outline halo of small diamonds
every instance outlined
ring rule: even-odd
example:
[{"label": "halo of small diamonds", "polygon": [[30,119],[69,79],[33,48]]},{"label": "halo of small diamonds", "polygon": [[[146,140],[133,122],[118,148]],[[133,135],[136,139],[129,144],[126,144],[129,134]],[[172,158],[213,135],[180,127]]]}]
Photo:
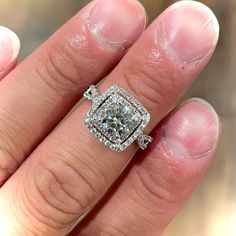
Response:
[{"label": "halo of small diamonds", "polygon": [[152,139],[151,137],[143,134],[143,131],[149,122],[150,120],[150,115],[143,105],[125,90],[117,86],[113,86],[108,89],[104,94],[99,95],[95,86],[92,84],[84,94],[84,97],[89,100],[92,100],[92,105],[90,109],[87,113],[84,119],[84,122],[88,129],[103,143],[110,148],[115,151],[120,152],[124,150],[128,147],[136,140],[139,145],[141,149],[145,149],[149,143]]}]

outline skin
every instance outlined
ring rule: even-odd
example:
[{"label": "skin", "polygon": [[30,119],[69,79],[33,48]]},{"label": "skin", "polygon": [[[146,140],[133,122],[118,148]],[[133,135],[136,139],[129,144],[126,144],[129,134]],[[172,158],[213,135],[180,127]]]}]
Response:
[{"label": "skin", "polygon": [[[202,71],[212,56],[218,40],[219,28],[217,21],[212,12],[202,4],[191,1],[185,1],[174,4],[163,13],[145,30],[147,19],[145,11],[136,0],[110,0],[110,4],[103,0],[98,0],[90,3],[83,9],[25,61],[15,68],[5,70],[0,86],[0,181],[2,186],[0,190],[0,235],[84,235],[160,235],[190,195],[208,169],[218,142],[220,126],[218,117],[212,107],[207,103],[199,99],[192,99],[173,109],[175,103]],[[150,113],[152,118],[144,133],[150,133],[154,140],[147,150],[140,152],[134,144],[122,153],[114,153],[97,140],[86,128],[83,123],[83,118],[90,106],[90,102],[77,103],[88,86],[101,80],[106,76],[99,86],[99,91],[103,92],[112,85],[116,84],[124,88],[140,101]],[[1,59],[4,68],[17,59],[17,54],[9,56],[15,45],[5,43],[5,48],[11,47]],[[75,104],[73,112],[67,114]],[[123,30],[124,23],[127,29]]]},{"label": "skin", "polygon": [[0,63],[0,80],[2,80],[10,71],[14,69],[17,63],[18,54],[20,49],[20,43],[19,39],[15,33],[6,27],[0,26],[0,56],[1,54]]}]

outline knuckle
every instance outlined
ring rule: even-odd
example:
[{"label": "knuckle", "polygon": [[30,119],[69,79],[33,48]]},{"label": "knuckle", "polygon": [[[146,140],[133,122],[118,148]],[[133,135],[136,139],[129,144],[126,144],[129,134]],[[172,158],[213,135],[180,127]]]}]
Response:
[{"label": "knuckle", "polygon": [[[102,193],[100,181],[96,181],[100,176],[99,171],[92,169],[85,161],[81,161],[81,159],[85,158],[86,153],[78,153],[78,151],[70,150],[46,153],[42,153],[42,156],[39,169],[34,178],[34,185],[39,195],[39,198],[43,200],[48,209],[53,209],[53,214],[58,217],[53,219],[58,226],[64,227],[74,221],[95,203],[99,198]],[[47,216],[53,218],[51,211],[44,212]]]},{"label": "knuckle", "polygon": [[2,185],[7,178],[15,172],[19,165],[19,163],[18,161],[8,149],[9,148],[1,147],[0,145],[0,186]]},{"label": "knuckle", "polygon": [[85,60],[82,55],[76,52],[76,47],[67,40],[53,48],[45,48],[43,52],[45,54],[43,58],[41,64],[44,65],[40,67],[36,67],[36,73],[39,77],[41,79],[54,91],[58,94],[62,96],[68,96],[68,95],[72,96],[79,92],[81,92],[86,82],[83,75],[81,74],[80,67],[81,62]]},{"label": "knuckle", "polygon": [[39,199],[44,202],[45,207],[44,208],[44,212],[42,212],[42,209],[36,209],[40,212],[40,217],[38,217],[38,220],[50,228],[61,229],[65,228],[69,223],[73,221],[74,213],[71,206],[73,202],[77,202],[67,191],[63,184],[58,178],[54,172],[49,168],[45,168],[41,170],[41,175],[34,178],[34,185]]},{"label": "knuckle", "polygon": [[[35,185],[47,203],[49,205],[59,209],[62,212],[66,214],[75,214],[85,208],[90,200],[90,197],[87,196],[87,194],[81,196],[77,196],[76,191],[76,186],[74,186],[74,183],[77,182],[79,186],[83,185],[90,186],[83,177],[79,174],[74,169],[71,165],[60,160],[58,160],[53,164],[57,167],[55,169],[51,166],[44,165],[41,172],[41,176],[37,177],[35,181]],[[66,176],[65,173],[66,172],[69,176]],[[83,183],[80,182],[83,181]]]},{"label": "knuckle", "polygon": [[134,65],[129,65],[122,70],[122,74],[129,89],[141,99],[143,103],[150,111],[159,109],[168,103],[167,97],[175,86],[175,80],[171,77],[169,75],[165,75],[156,69],[153,68],[153,65],[148,64],[148,62],[143,61],[139,62],[139,61]]},{"label": "knuckle", "polygon": [[[158,215],[165,215],[169,213],[170,212],[175,211],[176,206],[176,202],[178,201],[176,194],[173,193],[171,188],[172,184],[170,179],[167,180],[162,177],[153,167],[147,168],[143,167],[145,168],[134,168],[133,183],[133,188],[134,188],[139,200],[143,202],[145,201],[148,205],[150,203],[154,206],[155,206],[158,211]],[[146,199],[150,199],[147,202]]]},{"label": "knuckle", "polygon": [[[28,190],[24,187],[27,185],[20,186],[22,185],[18,184],[13,188],[9,188],[10,191],[6,191],[3,201],[7,201],[5,206],[7,206],[5,211],[6,219],[7,226],[6,231],[7,235],[45,235],[46,231],[49,232],[48,230],[45,230],[45,226],[50,219],[44,220],[38,216],[38,214],[35,210],[35,206],[43,206],[39,202],[35,201],[35,202],[32,201],[33,197],[29,195]],[[21,204],[18,204],[19,199],[21,199]]]},{"label": "knuckle", "polygon": [[1,175],[5,176],[6,179],[9,175],[13,174],[25,158],[27,151],[22,145],[22,140],[28,138],[26,139],[30,140],[32,136],[28,129],[26,129],[23,123],[26,122],[22,119],[17,120],[13,114],[17,111],[9,111],[6,109],[0,110],[0,170],[1,174],[0,175],[0,183],[1,181]]},{"label": "knuckle", "polygon": [[[10,175],[14,173],[20,164],[20,162],[24,159],[25,155],[23,150],[19,144],[15,141],[14,137],[16,130],[17,129],[21,130],[21,129],[17,124],[15,121],[11,121],[10,119],[6,118],[1,118],[0,121],[0,184],[6,180]],[[14,124],[10,123],[14,122]]]}]

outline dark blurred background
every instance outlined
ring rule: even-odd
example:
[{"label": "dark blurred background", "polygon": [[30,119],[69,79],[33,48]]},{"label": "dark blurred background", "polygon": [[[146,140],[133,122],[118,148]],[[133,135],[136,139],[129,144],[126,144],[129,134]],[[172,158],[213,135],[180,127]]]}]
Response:
[{"label": "dark blurred background", "polygon": [[[236,146],[233,142],[236,138],[236,85],[235,87],[236,69],[236,0],[207,0],[201,1],[211,7],[217,16],[221,26],[221,35],[218,47],[213,59],[199,80],[195,83],[185,97],[200,97],[205,99],[213,105],[221,116],[223,127],[223,133],[216,157],[205,179],[174,221],[170,224],[163,236],[236,236],[236,172],[234,172]],[[89,1],[85,0],[42,0],[38,1],[28,0],[0,0],[0,24],[8,27],[14,30],[19,35],[22,44],[21,57],[21,61],[44,41],[64,23]],[[158,14],[174,1],[162,0],[141,0],[149,15],[150,21],[154,19]]]}]

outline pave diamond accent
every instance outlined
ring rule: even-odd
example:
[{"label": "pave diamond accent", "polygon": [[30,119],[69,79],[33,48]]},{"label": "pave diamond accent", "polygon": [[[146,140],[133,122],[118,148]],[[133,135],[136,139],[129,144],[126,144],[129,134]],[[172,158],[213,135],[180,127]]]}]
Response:
[{"label": "pave diamond accent", "polygon": [[113,86],[107,90],[104,94],[98,95],[96,87],[92,85],[84,94],[84,97],[88,99],[94,101],[91,108],[86,115],[84,121],[85,124],[96,137],[102,142],[113,150],[118,151],[123,151],[129,146],[137,139],[140,148],[145,149],[152,138],[146,135],[143,135],[143,131],[145,127],[146,127],[150,120],[150,116],[147,110],[133,97],[129,93],[123,89],[117,86]]},{"label": "pave diamond accent", "polygon": [[148,144],[152,142],[153,139],[151,139],[153,138],[147,135],[143,135],[143,134],[139,136],[138,136],[137,140],[141,149],[143,150],[147,148]]},{"label": "pave diamond accent", "polygon": [[93,85],[91,85],[84,94],[84,97],[89,100],[91,100],[95,99],[98,95],[97,88]]},{"label": "pave diamond accent", "polygon": [[139,125],[141,121],[141,116],[134,107],[133,107],[127,102],[123,98],[116,95],[113,95],[99,108],[96,114],[94,121],[94,125],[111,141],[117,144],[120,144],[125,141],[126,138],[130,136],[130,135]]}]

